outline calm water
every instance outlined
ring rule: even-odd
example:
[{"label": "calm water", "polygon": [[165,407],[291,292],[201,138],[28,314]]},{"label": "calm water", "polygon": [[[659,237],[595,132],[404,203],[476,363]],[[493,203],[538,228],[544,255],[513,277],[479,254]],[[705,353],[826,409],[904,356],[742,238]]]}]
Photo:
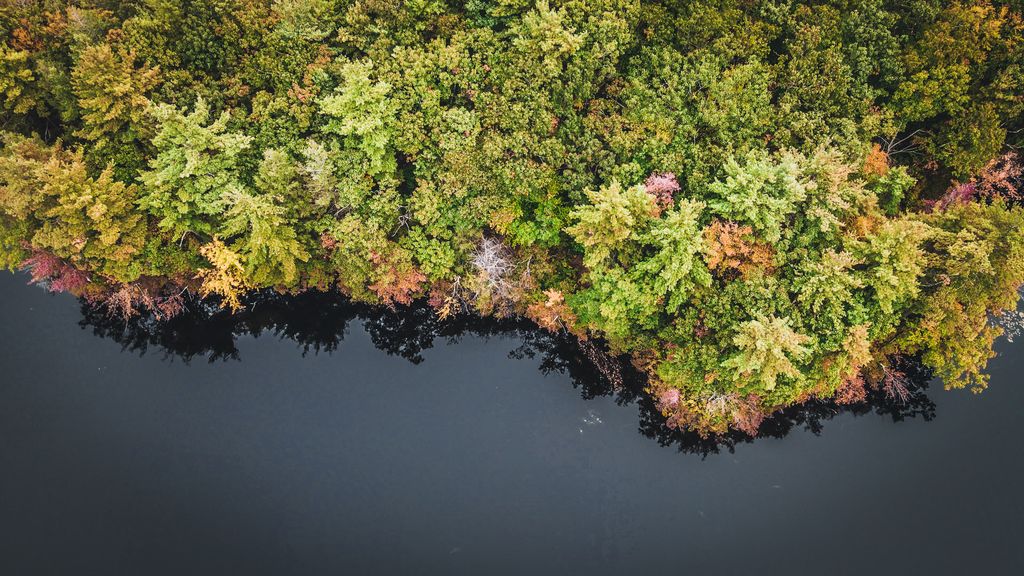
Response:
[{"label": "calm water", "polygon": [[368,315],[327,298],[261,303],[245,318],[184,319],[166,329],[85,318],[76,300],[24,285],[24,277],[1,274],[0,293],[0,574],[637,574],[649,572],[685,574],[1013,574],[1024,569],[1023,396],[1021,347],[1003,343],[992,367],[992,389],[980,396],[932,387],[909,407],[877,406],[842,412],[824,406],[772,422],[769,437],[720,449],[664,434],[629,385],[615,393],[588,369],[574,346],[510,326],[437,326],[421,313]]}]

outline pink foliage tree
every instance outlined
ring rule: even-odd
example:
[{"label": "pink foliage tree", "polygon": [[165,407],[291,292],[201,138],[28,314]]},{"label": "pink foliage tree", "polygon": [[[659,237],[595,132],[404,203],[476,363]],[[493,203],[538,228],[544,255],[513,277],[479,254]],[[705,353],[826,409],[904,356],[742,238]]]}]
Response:
[{"label": "pink foliage tree", "polygon": [[756,436],[762,423],[766,417],[760,406],[760,398],[755,395],[750,395],[739,399],[734,406],[732,413],[732,423],[734,427],[752,437]]},{"label": "pink foliage tree", "polygon": [[926,204],[933,210],[943,211],[954,206],[966,204],[976,198],[978,191],[977,183],[972,182],[961,184],[952,187],[937,200],[926,202]]},{"label": "pink foliage tree", "polygon": [[964,204],[979,198],[1002,198],[1012,201],[1024,200],[1024,165],[1019,154],[1015,152],[1009,152],[991,161],[975,178],[968,182],[954,185],[938,199],[924,203],[933,210],[945,210],[951,207]]},{"label": "pink foliage tree", "polygon": [[674,195],[681,189],[676,176],[674,173],[656,173],[649,176],[644,183],[645,191],[655,199],[660,211],[666,210],[673,206],[674,202]]},{"label": "pink foliage tree", "polygon": [[988,164],[977,177],[978,194],[983,197],[1000,197],[1012,200],[1021,200],[1024,196],[1024,165],[1018,152],[1008,152]]},{"label": "pink foliage tree", "polygon": [[52,292],[66,292],[77,293],[89,283],[89,277],[87,273],[77,269],[51,253],[40,250],[35,250],[30,257],[21,264],[22,269],[27,270],[31,275],[30,283],[38,284],[45,287]]}]

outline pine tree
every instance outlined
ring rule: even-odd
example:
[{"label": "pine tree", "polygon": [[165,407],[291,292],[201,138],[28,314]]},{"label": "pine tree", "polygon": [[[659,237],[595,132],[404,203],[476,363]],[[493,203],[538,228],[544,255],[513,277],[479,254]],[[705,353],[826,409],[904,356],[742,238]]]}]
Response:
[{"label": "pine tree", "polygon": [[93,270],[121,282],[131,282],[138,278],[146,264],[138,258],[145,243],[146,218],[135,209],[134,202],[138,192],[137,187],[114,180],[112,168],[106,168],[96,179],[89,177],[81,152],[64,158],[57,153],[46,163],[39,167],[41,184],[38,194],[42,200],[35,210],[35,216],[40,224],[30,241],[34,247],[46,250],[82,269]]},{"label": "pine tree", "polygon": [[736,354],[722,362],[722,367],[734,369],[733,380],[740,386],[749,386],[752,382],[769,391],[774,390],[780,377],[795,379],[802,377],[798,364],[808,356],[811,350],[807,346],[811,341],[810,337],[795,332],[787,319],[774,317],[759,317],[739,325],[732,343],[739,349]]},{"label": "pine tree", "polygon": [[153,110],[159,122],[159,130],[153,141],[157,153],[150,163],[150,169],[139,176],[144,186],[138,205],[156,217],[160,228],[168,232],[177,239],[189,233],[207,236],[215,231],[219,216],[226,207],[225,194],[242,189],[240,178],[240,153],[249,146],[252,137],[227,131],[230,114],[226,111],[210,123],[210,108],[201,97],[196,103],[193,112],[187,115],[171,105],[159,105]]},{"label": "pine tree", "polygon": [[704,204],[684,199],[676,208],[668,212],[664,219],[655,220],[650,231],[640,237],[640,241],[652,246],[655,251],[654,255],[640,262],[635,270],[651,278],[651,289],[654,293],[667,296],[666,309],[670,312],[676,312],[686,303],[693,289],[700,286],[707,287],[711,285],[711,276],[700,256],[703,246],[703,235],[699,224]]},{"label": "pine tree", "polygon": [[801,177],[800,168],[801,158],[793,153],[784,153],[776,160],[761,152],[751,152],[741,159],[731,158],[726,161],[724,168],[726,177],[711,184],[709,190],[713,199],[709,201],[709,207],[725,218],[750,225],[769,242],[776,242],[781,238],[783,226],[787,218],[796,211],[798,206],[807,196],[806,184]]},{"label": "pine tree", "polygon": [[[248,282],[256,286],[279,285],[288,287],[298,282],[298,263],[308,261],[309,254],[299,241],[294,227],[286,218],[287,209],[280,204],[281,196],[275,197],[272,193],[255,193],[239,188],[225,194],[224,199],[227,205],[223,223],[219,231],[223,238],[238,238],[231,243],[233,250],[243,258]],[[264,186],[271,191],[270,174],[263,179]]]},{"label": "pine tree", "polygon": [[328,138],[327,142],[335,172],[338,177],[335,202],[342,209],[361,205],[368,197],[379,179],[392,179],[397,167],[394,145],[396,107],[389,97],[392,89],[388,83],[371,79],[372,65],[364,62],[351,62],[340,69],[341,83],[337,89],[320,100],[320,110],[327,120],[321,130]]},{"label": "pine tree", "polygon": [[645,190],[643,186],[634,186],[625,188],[617,180],[596,190],[586,191],[590,204],[578,206],[569,216],[576,223],[564,230],[584,247],[584,264],[593,271],[603,267],[616,250],[624,246],[625,242],[644,232],[646,226],[656,208],[654,200]]},{"label": "pine tree", "polygon": [[29,52],[22,50],[13,50],[6,45],[0,45],[0,103],[5,109],[10,110],[17,114],[24,114],[31,111],[42,112],[44,108],[43,101],[36,92],[34,81],[38,80],[33,70]]},{"label": "pine tree", "polygon": [[131,127],[142,123],[149,101],[145,95],[159,83],[158,68],[134,67],[135,54],[124,51],[114,52],[108,44],[101,44],[83,49],[72,73],[72,86],[81,111],[82,127],[75,135],[91,141],[101,148],[109,143],[137,138],[140,134]]},{"label": "pine tree", "polygon": [[864,261],[867,269],[862,273],[864,283],[873,290],[875,301],[883,314],[892,314],[920,292],[919,279],[924,270],[924,254],[921,244],[929,235],[929,228],[920,222],[905,218],[886,221],[864,239],[850,241],[850,251],[856,257]]}]

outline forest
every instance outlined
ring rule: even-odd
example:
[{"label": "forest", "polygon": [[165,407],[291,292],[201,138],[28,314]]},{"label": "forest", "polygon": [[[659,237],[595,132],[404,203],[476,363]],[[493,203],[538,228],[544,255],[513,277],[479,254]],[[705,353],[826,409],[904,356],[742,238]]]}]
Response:
[{"label": "forest", "polygon": [[855,406],[873,393],[904,402],[909,396],[908,360],[922,366],[950,388],[984,389],[995,339],[1024,327],[1017,305],[1024,276],[1024,66],[1024,3],[1020,0],[78,0],[1,0],[0,25],[0,263],[55,292],[69,292],[114,318],[172,319],[196,296],[238,311],[255,290],[339,292],[355,303],[395,308],[426,302],[439,322],[465,316],[525,319],[625,356],[647,376],[647,392],[671,428],[703,434],[757,433],[765,417],[791,406],[820,400]]}]

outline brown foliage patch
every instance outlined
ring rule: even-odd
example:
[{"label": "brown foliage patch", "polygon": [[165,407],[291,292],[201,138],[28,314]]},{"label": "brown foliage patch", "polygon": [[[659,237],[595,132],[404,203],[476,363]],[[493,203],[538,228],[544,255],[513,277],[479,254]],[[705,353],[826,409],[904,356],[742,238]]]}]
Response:
[{"label": "brown foliage patch", "polygon": [[755,395],[751,395],[736,400],[733,406],[732,413],[732,425],[737,429],[752,437],[757,435],[759,428],[765,417],[765,413],[761,410],[759,397]]},{"label": "brown foliage patch", "polygon": [[881,149],[880,144],[874,144],[871,150],[865,159],[863,169],[864,174],[868,176],[881,177],[886,175],[889,169],[889,157],[887,153]]},{"label": "brown foliage patch", "polygon": [[1009,152],[993,160],[983,169],[976,179],[976,191],[979,196],[992,198],[999,197],[1015,200],[1020,200],[1024,195],[1021,190],[1024,185],[1024,165],[1019,154],[1015,152]]},{"label": "brown foliage patch", "polygon": [[842,405],[847,405],[860,403],[865,401],[867,396],[867,391],[864,378],[859,374],[852,377],[847,378],[842,382],[836,391],[834,398],[835,402]]},{"label": "brown foliage patch", "polygon": [[160,286],[146,285],[142,282],[134,282],[120,285],[110,291],[100,304],[106,308],[109,315],[128,319],[148,311],[152,313],[156,319],[161,321],[171,319],[184,311],[185,302],[182,296],[183,290],[177,290],[178,286],[169,286],[171,294],[166,294]]},{"label": "brown foliage patch", "polygon": [[428,278],[410,262],[397,259],[389,259],[376,255],[372,259],[376,266],[377,281],[368,287],[379,296],[386,305],[392,306],[396,304],[409,305],[420,290],[422,285]]},{"label": "brown foliage patch", "polygon": [[750,226],[742,226],[734,222],[717,220],[704,229],[705,253],[708,268],[720,275],[726,276],[737,273],[745,278],[755,271],[769,272],[773,270],[774,251],[771,246],[757,241]]},{"label": "brown foliage patch", "polygon": [[557,332],[563,329],[571,330],[577,322],[576,316],[571,309],[564,301],[564,295],[559,290],[548,290],[544,292],[546,297],[545,301],[533,303],[527,307],[526,316],[542,328],[552,332]]}]

